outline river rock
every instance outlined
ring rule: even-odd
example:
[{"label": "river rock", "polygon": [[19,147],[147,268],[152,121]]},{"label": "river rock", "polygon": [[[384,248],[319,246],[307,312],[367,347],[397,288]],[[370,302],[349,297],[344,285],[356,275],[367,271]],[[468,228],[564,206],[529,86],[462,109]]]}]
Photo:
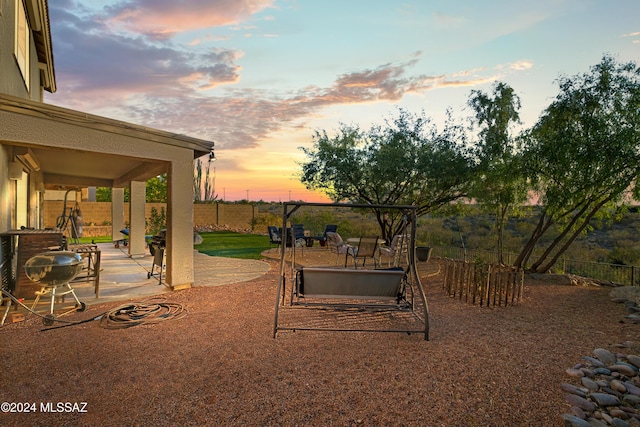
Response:
[{"label": "river rock", "polygon": [[591,369],[584,367],[579,369],[584,373],[584,375],[588,377],[594,377],[594,371]]},{"label": "river rock", "polygon": [[629,381],[627,381],[623,384],[625,384],[628,393],[636,396],[640,396],[640,388]]},{"label": "river rock", "polygon": [[562,383],[561,385],[561,389],[566,392],[577,395],[584,398],[586,395],[587,390],[568,383]]},{"label": "river rock", "polygon": [[631,425],[627,422],[618,418],[613,418],[613,426],[618,427],[631,427]]},{"label": "river rock", "polygon": [[623,286],[617,287],[612,289],[609,294],[610,298],[614,299],[623,299],[631,301],[640,304],[640,287],[630,286]]},{"label": "river rock", "polygon": [[585,377],[582,377],[581,380],[582,385],[588,389],[592,391],[598,391],[600,387],[597,383],[589,378]]},{"label": "river rock", "polygon": [[583,373],[581,369],[569,368],[566,371],[566,373],[570,376],[578,378],[584,377],[585,374]]},{"label": "river rock", "polygon": [[626,357],[627,361],[635,366],[640,369],[640,356],[634,355],[627,355]]},{"label": "river rock", "polygon": [[[563,415],[565,426],[586,426],[585,421],[592,427],[614,426],[619,427],[640,427],[640,355],[626,355],[621,352],[612,352],[601,348],[593,350],[596,359],[586,356],[582,358],[584,365],[577,364],[565,371],[575,379],[580,379],[580,384],[562,383],[562,390],[570,394],[564,395],[571,408],[568,414]],[[635,349],[639,348],[636,344],[629,342],[624,345],[612,345],[612,347]]]},{"label": "river rock", "polygon": [[623,365],[628,367],[634,371],[636,373],[638,372],[638,368],[634,365],[633,364],[622,361],[620,361],[620,360],[616,362],[616,365]]},{"label": "river rock", "polygon": [[574,415],[579,418],[583,419],[587,419],[587,416],[583,410],[575,406],[572,406],[570,409],[573,414]]},{"label": "river rock", "polygon": [[611,365],[615,364],[616,360],[617,360],[615,355],[606,349],[598,348],[593,351],[593,352],[596,357],[606,365]]},{"label": "river rock", "polygon": [[608,413],[604,412],[603,412],[600,414],[602,418],[608,425],[612,425],[613,423],[613,419]]},{"label": "river rock", "polygon": [[620,400],[615,396],[609,394],[603,393],[591,393],[590,396],[599,406],[612,406],[620,404]]},{"label": "river rock", "polygon": [[618,397],[618,398],[622,398],[623,395],[624,394],[614,390],[607,386],[600,389],[599,392],[606,394],[609,394]]},{"label": "river rock", "polygon": [[590,413],[596,409],[596,405],[592,402],[591,402],[586,399],[573,394],[569,394],[564,397],[570,404]]},{"label": "river rock", "polygon": [[563,414],[562,417],[564,421],[564,425],[568,427],[592,427],[590,423],[587,421],[570,414]]},{"label": "river rock", "polygon": [[602,368],[605,367],[605,364],[596,358],[595,358],[588,356],[583,356],[582,359],[588,362],[593,366]]},{"label": "river rock", "polygon": [[614,390],[623,394],[627,392],[627,388],[624,383],[619,380],[612,380],[610,383],[610,388]]},{"label": "river rock", "polygon": [[616,364],[609,366],[610,371],[618,372],[629,377],[633,377],[636,373],[633,369],[626,365],[620,364]]},{"label": "river rock", "polygon": [[591,427],[608,427],[608,425],[604,422],[598,419],[594,418],[588,418],[588,421]]},{"label": "river rock", "polygon": [[613,418],[628,419],[629,415],[624,411],[616,408],[614,408],[609,411],[609,413]]}]

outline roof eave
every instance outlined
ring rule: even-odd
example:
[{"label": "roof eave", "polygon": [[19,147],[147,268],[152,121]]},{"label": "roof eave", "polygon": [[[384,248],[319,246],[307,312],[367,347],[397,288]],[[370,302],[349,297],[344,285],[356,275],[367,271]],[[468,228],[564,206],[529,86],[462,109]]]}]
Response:
[{"label": "roof eave", "polygon": [[25,3],[28,17],[36,48],[38,61],[38,66],[41,76],[41,84],[44,89],[52,93],[56,91],[56,84],[54,63],[48,6],[47,0],[27,0]]}]

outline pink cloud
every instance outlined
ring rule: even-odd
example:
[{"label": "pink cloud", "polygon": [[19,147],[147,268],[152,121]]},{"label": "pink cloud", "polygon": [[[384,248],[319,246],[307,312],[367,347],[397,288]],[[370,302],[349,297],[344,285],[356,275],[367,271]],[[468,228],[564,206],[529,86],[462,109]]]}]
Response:
[{"label": "pink cloud", "polygon": [[109,15],[106,19],[110,24],[114,24],[135,32],[151,35],[157,38],[166,38],[178,32],[240,23],[256,13],[273,6],[275,0],[191,0],[187,1],[169,0],[129,0],[107,8],[106,10]]},{"label": "pink cloud", "polygon": [[[326,87],[310,86],[288,96],[273,97],[262,91],[247,89],[240,91],[229,90],[225,96],[215,97],[202,95],[198,90],[206,88],[206,78],[198,71],[185,74],[180,78],[181,85],[177,88],[169,85],[147,90],[142,87],[114,92],[96,88],[92,96],[71,97],[82,103],[85,110],[114,117],[126,117],[126,120],[174,132],[215,140],[218,148],[235,149],[257,147],[268,135],[294,123],[299,126],[323,108],[335,105],[381,102],[397,102],[409,93],[421,93],[441,87],[464,86],[473,86],[494,81],[496,76],[484,77],[470,76],[474,70],[462,71],[450,75],[416,76],[407,75],[407,70],[416,63],[412,60],[405,63],[384,65],[374,68],[338,75],[333,85]],[[75,109],[79,105],[70,105]]]}]

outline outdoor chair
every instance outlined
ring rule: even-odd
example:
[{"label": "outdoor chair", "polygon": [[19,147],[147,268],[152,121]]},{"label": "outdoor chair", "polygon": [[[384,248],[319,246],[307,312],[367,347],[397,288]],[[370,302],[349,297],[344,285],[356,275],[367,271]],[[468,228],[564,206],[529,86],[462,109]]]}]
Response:
[{"label": "outdoor chair", "polygon": [[390,267],[393,261],[393,266],[399,266],[401,257],[404,255],[408,262],[408,255],[409,235],[398,234],[400,235],[395,235],[392,239],[390,246],[379,247],[379,252],[382,257],[383,256],[388,257],[388,264]]},{"label": "outdoor chair", "polygon": [[272,245],[276,245],[276,248],[280,246],[282,242],[281,234],[276,226],[269,226],[267,227],[270,241],[270,246]]},{"label": "outdoor chair", "polygon": [[281,227],[278,230],[283,241],[286,239],[286,247],[289,248],[294,245],[298,248],[305,248],[307,239],[304,234],[304,224],[293,224],[293,227],[288,227],[284,231]]},{"label": "outdoor chair", "polygon": [[[363,259],[362,267],[365,267],[366,262],[367,258],[372,258],[374,263],[374,269],[377,265],[376,257],[378,249],[378,236],[366,236],[359,239],[358,247],[354,250],[347,254],[347,258],[350,254],[354,259],[354,268],[357,269],[357,265],[358,259]],[[346,265],[346,259],[345,261],[345,267]]]},{"label": "outdoor chair", "polygon": [[303,245],[301,244],[306,243],[306,238],[304,232],[304,228],[303,224],[293,224],[293,236],[294,240],[298,246]]},{"label": "outdoor chair", "polygon": [[325,246],[327,241],[327,233],[333,232],[332,233],[338,232],[337,231],[338,226],[336,225],[331,224],[325,226],[325,229],[322,235],[320,236],[315,237],[315,240],[317,240],[320,242],[321,246]]},{"label": "outdoor chair", "polygon": [[296,247],[303,248],[308,245],[307,244],[307,238],[305,235],[304,229],[304,225],[302,224],[293,224],[293,233],[292,235],[293,241]]},{"label": "outdoor chair", "polygon": [[349,254],[353,254],[355,248],[345,243],[341,237],[337,232],[327,232],[327,243],[329,247],[330,252],[336,254],[335,264],[337,264],[338,259],[341,255],[345,254],[345,267]]}]

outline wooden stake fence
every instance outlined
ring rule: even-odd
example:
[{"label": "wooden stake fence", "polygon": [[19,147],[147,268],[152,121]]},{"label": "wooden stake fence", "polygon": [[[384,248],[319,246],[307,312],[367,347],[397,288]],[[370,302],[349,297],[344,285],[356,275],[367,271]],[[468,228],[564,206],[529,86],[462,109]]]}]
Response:
[{"label": "wooden stake fence", "polygon": [[524,282],[524,270],[511,266],[504,266],[478,262],[474,263],[466,261],[442,258],[444,275],[443,287],[448,294],[473,305],[477,303],[481,306],[485,305],[489,307],[513,305],[517,304],[522,297]]}]

